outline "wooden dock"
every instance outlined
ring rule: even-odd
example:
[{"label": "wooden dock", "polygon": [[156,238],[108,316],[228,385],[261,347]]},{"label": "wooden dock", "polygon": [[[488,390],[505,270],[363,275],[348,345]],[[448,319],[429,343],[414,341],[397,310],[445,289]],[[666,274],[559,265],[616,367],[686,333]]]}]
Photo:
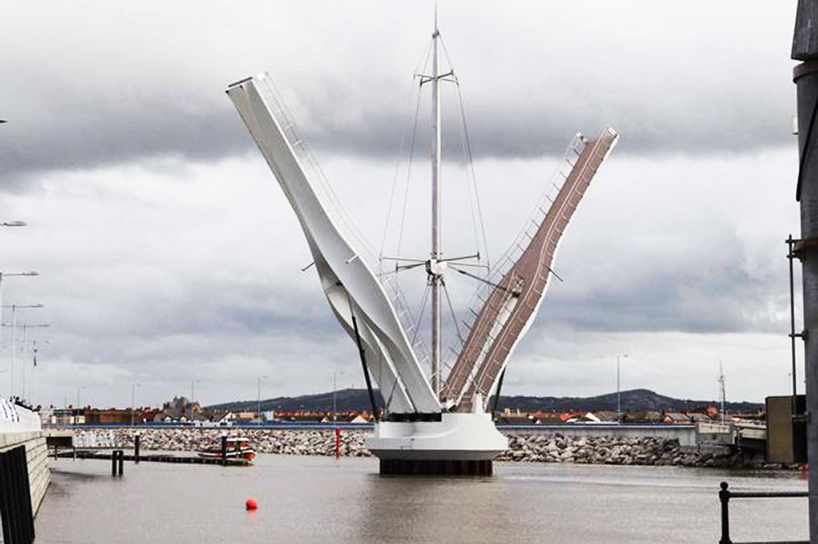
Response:
[{"label": "wooden dock", "polygon": [[[187,464],[215,465],[226,466],[250,466],[251,462],[242,458],[229,458],[225,460],[214,458],[209,458],[187,455],[165,454],[151,454],[135,456],[133,453],[123,453],[123,459],[127,461]],[[106,460],[112,460],[113,456],[113,450],[107,451],[96,449],[58,450],[53,456],[63,458],[89,459]]]}]

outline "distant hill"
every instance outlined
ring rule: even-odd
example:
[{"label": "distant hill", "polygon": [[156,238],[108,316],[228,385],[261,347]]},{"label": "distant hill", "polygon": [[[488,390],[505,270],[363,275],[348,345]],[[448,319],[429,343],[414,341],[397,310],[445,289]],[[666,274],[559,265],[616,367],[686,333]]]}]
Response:
[{"label": "distant hill", "polygon": [[[278,397],[261,401],[261,411],[268,411],[273,410],[280,411],[296,411],[300,410],[315,411],[327,411],[333,408],[333,392],[299,396],[297,397]],[[336,406],[338,411],[355,411],[370,410],[370,402],[366,389],[344,389],[336,391]],[[224,409],[232,411],[256,411],[258,404],[256,400],[250,401],[237,401],[208,406],[209,409]],[[380,393],[376,390],[375,395],[378,406],[382,406],[383,402]]]},{"label": "distant hill", "polygon": [[[617,407],[617,395],[616,392],[592,397],[564,397],[500,396],[499,409],[510,408],[528,412],[541,411],[561,412],[586,410],[591,411],[615,411]],[[700,406],[719,403],[713,400],[701,400],[677,399],[661,395],[646,389],[635,389],[621,392],[622,411],[662,410],[675,411],[690,410]],[[329,392],[319,394],[294,397],[281,397],[263,400],[261,404],[262,410],[291,411],[303,410],[316,411],[327,411],[333,408],[333,393]],[[336,406],[339,411],[352,411],[369,410],[369,401],[366,389],[344,389],[336,392]],[[208,406],[212,409],[226,409],[232,411],[255,411],[257,407],[257,400],[231,402]],[[727,402],[728,411],[752,411],[763,408],[763,404],[746,402]],[[376,391],[376,400],[379,406],[383,405],[380,393]]]},{"label": "distant hill", "polygon": [[[586,410],[591,411],[615,411],[617,407],[617,394],[616,392],[592,397],[538,397],[524,396],[500,397],[500,409],[510,408],[514,409],[518,408],[522,411],[552,411],[557,412]],[[680,399],[664,396],[646,389],[634,389],[620,392],[622,411],[643,411],[647,410],[656,411],[664,410],[673,411],[684,411],[711,404],[719,405],[718,401],[712,400],[700,400]],[[727,410],[735,412],[751,411],[763,408],[763,404],[746,402],[727,402],[726,406]]]}]

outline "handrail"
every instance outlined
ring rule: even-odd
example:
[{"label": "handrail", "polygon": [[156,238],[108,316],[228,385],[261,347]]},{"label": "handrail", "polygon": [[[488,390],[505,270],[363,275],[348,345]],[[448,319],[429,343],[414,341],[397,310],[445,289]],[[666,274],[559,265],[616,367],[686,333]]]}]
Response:
[{"label": "handrail", "polygon": [[722,529],[719,544],[809,544],[809,541],[771,541],[752,543],[754,542],[735,543],[730,539],[729,528],[729,500],[732,498],[801,498],[809,496],[808,492],[791,492],[787,491],[779,492],[733,492],[729,490],[728,482],[720,482],[719,498],[721,503],[721,521]]}]

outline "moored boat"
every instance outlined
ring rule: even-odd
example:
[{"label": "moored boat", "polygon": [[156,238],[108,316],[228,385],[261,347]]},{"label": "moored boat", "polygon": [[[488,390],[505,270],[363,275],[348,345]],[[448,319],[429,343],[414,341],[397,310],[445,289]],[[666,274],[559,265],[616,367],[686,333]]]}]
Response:
[{"label": "moored boat", "polygon": [[222,458],[232,459],[241,458],[251,462],[257,454],[251,444],[249,439],[244,437],[226,437],[226,447],[223,451],[221,444],[207,448],[198,452],[199,457],[223,459]]}]

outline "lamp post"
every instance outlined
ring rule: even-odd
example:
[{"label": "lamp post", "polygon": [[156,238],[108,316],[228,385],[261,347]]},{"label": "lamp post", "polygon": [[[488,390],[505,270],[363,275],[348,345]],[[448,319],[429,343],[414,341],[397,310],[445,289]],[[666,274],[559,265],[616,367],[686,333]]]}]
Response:
[{"label": "lamp post", "polygon": [[141,386],[141,383],[136,383],[136,382],[131,384],[131,426],[135,425],[134,424],[135,399],[135,388]]},{"label": "lamp post", "polygon": [[80,405],[80,394],[81,390],[86,388],[86,386],[85,385],[81,385],[77,387],[76,402],[76,408],[79,409]]},{"label": "lamp post", "polygon": [[[32,367],[31,378],[29,382],[28,391],[28,398],[33,399],[34,395],[35,385],[35,377],[36,375],[35,370],[39,364],[37,360],[39,353],[38,339],[35,339],[28,341],[31,345],[32,349]],[[51,340],[46,339],[41,341],[40,340],[40,344],[51,344]]]},{"label": "lamp post", "polygon": [[26,374],[27,348],[28,344],[27,335],[27,330],[30,328],[46,328],[50,327],[50,324],[43,323],[39,324],[22,324],[23,336],[22,340],[23,344],[23,352],[21,373],[22,375],[22,387],[21,394],[24,399],[28,400],[26,393]]},{"label": "lamp post", "polygon": [[[79,421],[80,405],[80,393],[82,389],[85,389],[85,385],[81,385],[77,387],[76,401],[76,405],[74,411],[75,415],[74,420],[74,425],[77,425]],[[84,409],[83,412],[84,414]]]},{"label": "lamp post", "polygon": [[195,392],[195,384],[197,383],[201,383],[201,380],[196,379],[198,380],[191,380],[191,389],[190,410],[190,421],[192,424],[193,420],[193,399]]},{"label": "lamp post", "polygon": [[343,376],[344,372],[333,372],[333,414],[332,418],[334,423],[336,420],[336,412],[337,414],[336,407],[337,379],[338,374]]},{"label": "lamp post", "polygon": [[616,356],[617,364],[617,424],[621,426],[621,401],[620,378],[620,357],[624,357],[626,358],[629,356],[626,354],[619,354]]},{"label": "lamp post", "polygon": [[268,376],[264,375],[259,375],[257,382],[257,412],[259,419],[259,425],[262,421],[261,410],[261,383],[262,379],[268,379]]},{"label": "lamp post", "polygon": [[[12,320],[11,324],[12,330],[12,353],[11,376],[10,378],[11,382],[11,389],[10,396],[14,396],[14,370],[16,359],[16,314],[18,309],[30,309],[43,308],[44,304],[20,305],[12,304],[14,305],[5,305],[1,308],[12,308]],[[26,275],[37,275],[37,273],[29,273]],[[8,324],[3,324],[4,326],[8,326]]]},{"label": "lamp post", "polygon": [[[7,273],[0,272],[0,308],[4,307],[2,304],[2,281],[4,277],[34,276],[39,276],[38,272],[32,271],[25,272]],[[13,396],[14,382],[13,363],[12,365],[12,371],[10,375],[10,388],[9,397]],[[14,221],[6,223],[2,223],[2,226],[23,226],[26,224],[21,221]],[[14,349],[12,352],[12,357],[14,357]]]},{"label": "lamp post", "polygon": [[0,226],[5,227],[22,227],[27,226],[27,223],[26,223],[22,221],[8,221],[6,222],[0,223]]},{"label": "lamp post", "polygon": [[[27,276],[25,277],[38,276],[40,273],[33,271],[28,271],[26,272],[6,273],[0,272],[0,307],[2,307],[2,281],[4,277],[14,277]],[[3,223],[3,226],[11,226],[13,223]],[[23,225],[26,223],[18,222],[12,222],[15,223],[22,223]]]}]

